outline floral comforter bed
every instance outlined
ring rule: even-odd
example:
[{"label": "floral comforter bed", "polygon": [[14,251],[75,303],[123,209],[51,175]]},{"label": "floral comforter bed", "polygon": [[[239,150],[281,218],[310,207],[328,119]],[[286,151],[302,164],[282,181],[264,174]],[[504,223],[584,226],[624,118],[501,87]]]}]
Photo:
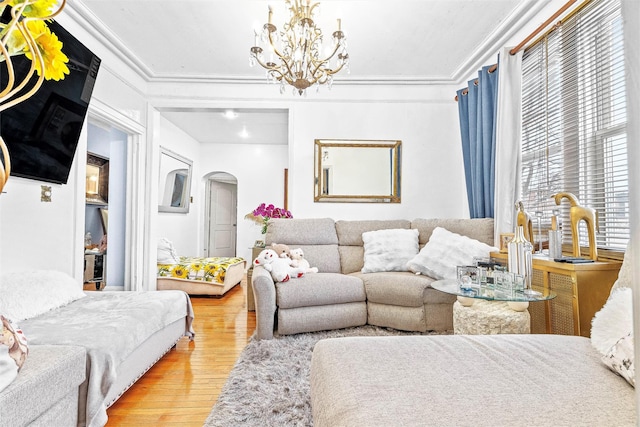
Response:
[{"label": "floral comforter bed", "polygon": [[179,257],[179,263],[175,264],[157,264],[157,278],[166,277],[216,283],[221,284],[225,282],[226,275],[228,270],[233,267],[241,264],[244,269],[245,259],[238,257],[212,257],[208,258],[198,257]]}]

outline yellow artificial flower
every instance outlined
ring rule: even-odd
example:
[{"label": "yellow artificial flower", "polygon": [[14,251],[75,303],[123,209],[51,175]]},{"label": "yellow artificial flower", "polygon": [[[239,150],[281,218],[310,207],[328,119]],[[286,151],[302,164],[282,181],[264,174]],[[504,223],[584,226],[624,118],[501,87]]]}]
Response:
[{"label": "yellow artificial flower", "polygon": [[188,275],[188,269],[183,266],[179,265],[178,265],[173,268],[172,272],[172,276],[175,277],[185,279]]},{"label": "yellow artificial flower", "polygon": [[31,3],[26,5],[22,13],[23,16],[27,17],[42,18],[50,16],[54,9],[58,4],[58,0],[31,0],[27,1],[23,0],[13,0],[9,2],[10,6],[14,7],[19,6],[25,3]]},{"label": "yellow artificial flower", "polygon": [[[70,72],[66,64],[70,60],[62,51],[63,44],[58,38],[49,28],[43,20],[36,20],[27,22],[27,29],[34,38],[37,46],[43,58],[44,66],[44,76],[46,80],[54,80],[58,81],[64,79]],[[25,56],[32,61],[35,59],[33,54],[26,44],[25,49]],[[39,62],[35,61],[36,72],[40,75],[42,71]]]}]

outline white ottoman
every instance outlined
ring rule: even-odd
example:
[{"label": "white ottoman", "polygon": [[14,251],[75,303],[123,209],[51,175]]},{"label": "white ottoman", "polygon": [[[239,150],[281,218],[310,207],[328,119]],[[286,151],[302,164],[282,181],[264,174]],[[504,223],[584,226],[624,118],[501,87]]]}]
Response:
[{"label": "white ottoman", "polygon": [[476,299],[471,306],[463,306],[460,302],[456,301],[453,307],[453,314],[454,334],[477,335],[506,334],[526,334],[530,333],[530,315],[528,310],[520,311],[515,311],[509,307],[506,302]]}]

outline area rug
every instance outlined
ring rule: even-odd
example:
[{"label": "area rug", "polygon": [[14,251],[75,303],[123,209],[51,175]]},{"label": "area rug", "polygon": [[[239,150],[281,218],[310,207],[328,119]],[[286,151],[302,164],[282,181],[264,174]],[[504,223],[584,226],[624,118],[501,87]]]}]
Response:
[{"label": "area rug", "polygon": [[310,403],[310,387],[309,383],[311,358],[314,345],[321,339],[339,337],[356,336],[412,335],[421,334],[414,332],[405,332],[367,325],[348,329],[276,337],[271,340],[256,340],[252,337],[247,347],[243,350],[204,425],[208,427],[294,426],[305,427],[313,425]]}]

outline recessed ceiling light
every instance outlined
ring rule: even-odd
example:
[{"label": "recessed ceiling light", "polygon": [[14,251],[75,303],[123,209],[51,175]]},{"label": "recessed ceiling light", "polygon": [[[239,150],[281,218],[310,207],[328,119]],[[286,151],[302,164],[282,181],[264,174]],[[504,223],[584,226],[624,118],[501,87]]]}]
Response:
[{"label": "recessed ceiling light", "polygon": [[230,120],[232,120],[238,117],[238,115],[235,111],[231,110],[226,110],[222,115],[226,118]]}]

